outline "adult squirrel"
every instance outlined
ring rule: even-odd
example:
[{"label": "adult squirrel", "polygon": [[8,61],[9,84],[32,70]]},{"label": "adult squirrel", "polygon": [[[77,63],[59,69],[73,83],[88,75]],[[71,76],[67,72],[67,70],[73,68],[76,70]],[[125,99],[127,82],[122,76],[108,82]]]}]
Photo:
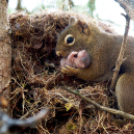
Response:
[{"label": "adult squirrel", "polygon": [[[61,71],[66,74],[70,76],[76,76],[79,78],[89,81],[104,81],[112,77],[114,67],[120,51],[121,45],[123,40],[123,36],[117,34],[107,33],[101,29],[95,24],[91,22],[86,23],[79,20],[77,22],[73,17],[72,19],[71,17],[69,26],[63,30],[59,36],[57,43],[56,50],[56,54],[65,58],[66,58],[74,51],[78,52],[85,49],[89,56],[90,60],[89,66],[85,68],[78,68],[67,65],[61,67]],[[116,87],[116,94],[119,108],[124,111],[128,113],[134,114],[134,38],[129,36],[127,42],[127,46],[125,50],[124,56],[126,59],[123,63],[121,67],[118,80],[115,89]]]}]

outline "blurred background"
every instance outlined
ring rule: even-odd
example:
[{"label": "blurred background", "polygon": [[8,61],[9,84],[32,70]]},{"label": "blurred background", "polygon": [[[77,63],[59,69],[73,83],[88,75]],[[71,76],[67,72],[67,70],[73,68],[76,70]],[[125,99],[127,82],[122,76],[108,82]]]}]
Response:
[{"label": "blurred background", "polygon": [[[123,13],[125,14],[125,11],[120,7],[118,3],[113,0],[9,0],[8,10],[9,14],[10,14],[17,11],[18,10],[22,10],[30,14],[39,11],[46,10],[51,11],[55,11],[58,9],[64,10],[66,11],[70,10],[81,13],[89,14],[94,18],[97,20],[99,20],[103,21],[108,24],[112,25],[116,32],[121,33],[119,34],[124,34],[125,26],[125,18],[120,14]],[[134,24],[131,20],[129,35],[134,35]]]}]

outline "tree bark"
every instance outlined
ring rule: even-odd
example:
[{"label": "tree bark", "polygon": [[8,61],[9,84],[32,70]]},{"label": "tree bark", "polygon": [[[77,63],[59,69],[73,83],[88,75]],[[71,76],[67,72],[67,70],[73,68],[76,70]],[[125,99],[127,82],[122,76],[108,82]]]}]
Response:
[{"label": "tree bark", "polygon": [[18,4],[17,5],[16,10],[22,10],[21,4],[21,0],[18,0]]},{"label": "tree bark", "polygon": [[[7,13],[7,0],[0,0],[0,93],[4,87],[8,84],[11,78],[11,39],[9,35],[9,25]],[[9,85],[6,90],[3,93],[3,94],[7,99],[7,100],[9,99],[10,87]]]},{"label": "tree bark", "polygon": [[134,21],[134,0],[114,0],[117,2],[121,5],[121,8],[122,6],[130,18]]}]

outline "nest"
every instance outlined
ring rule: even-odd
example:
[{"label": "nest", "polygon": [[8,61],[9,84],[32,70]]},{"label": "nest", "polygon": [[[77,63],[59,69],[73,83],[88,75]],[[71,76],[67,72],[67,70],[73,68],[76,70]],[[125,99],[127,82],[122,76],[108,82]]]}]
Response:
[{"label": "nest", "polygon": [[131,124],[124,125],[122,128],[117,127],[117,125],[114,121],[113,115],[97,109],[92,105],[70,93],[61,88],[65,86],[74,90],[79,90],[79,92],[85,96],[90,98],[100,104],[104,106],[116,108],[117,107],[115,98],[108,92],[107,87],[107,83],[92,84],[92,83],[81,80],[75,77],[69,77],[61,73],[59,68],[59,64],[60,58],[56,56],[55,52],[55,48],[58,36],[63,29],[68,26],[69,20],[72,16],[84,21],[92,21],[102,29],[106,32],[114,33],[114,30],[110,28],[110,26],[100,22],[96,23],[94,19],[89,16],[72,12],[55,11],[57,12],[50,12],[52,13],[44,12],[39,14],[27,15],[29,14],[17,13],[11,14],[9,17],[11,30],[12,30],[12,58],[12,75],[13,79],[11,97],[11,108],[10,113],[13,118],[17,118],[24,119],[30,116],[32,116],[43,108],[47,107],[51,108],[47,118],[45,118],[37,124],[36,128],[25,128],[18,130],[19,133],[42,134],[51,133],[55,133],[64,134],[62,133],[73,134],[79,133],[86,134],[91,133],[95,134],[110,133],[128,133],[133,132],[133,125]]}]

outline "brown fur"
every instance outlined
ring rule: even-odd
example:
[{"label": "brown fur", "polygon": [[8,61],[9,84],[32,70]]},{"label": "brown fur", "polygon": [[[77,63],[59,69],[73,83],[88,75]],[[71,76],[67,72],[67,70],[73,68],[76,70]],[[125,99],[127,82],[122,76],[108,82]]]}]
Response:
[{"label": "brown fur", "polygon": [[[78,69],[69,66],[63,67],[61,71],[66,74],[72,76],[76,76],[82,79],[89,81],[104,81],[108,79],[112,76],[112,71],[115,65],[115,63],[118,57],[123,39],[122,35],[107,33],[103,30],[100,29],[97,25],[90,21],[85,23],[86,22],[77,21],[69,26],[63,31],[59,37],[56,48],[56,53],[61,56],[66,57],[73,51],[86,50],[88,53],[90,57],[91,61],[91,63],[89,67],[84,69]],[[118,104],[120,109],[126,112],[134,114],[134,38],[132,37],[128,37],[127,46],[125,52],[125,58],[127,58],[123,63],[122,67],[121,68],[119,78],[117,82],[116,89],[116,93]],[[64,39],[68,34],[72,34],[75,39],[74,45],[68,46],[65,44]]]}]

